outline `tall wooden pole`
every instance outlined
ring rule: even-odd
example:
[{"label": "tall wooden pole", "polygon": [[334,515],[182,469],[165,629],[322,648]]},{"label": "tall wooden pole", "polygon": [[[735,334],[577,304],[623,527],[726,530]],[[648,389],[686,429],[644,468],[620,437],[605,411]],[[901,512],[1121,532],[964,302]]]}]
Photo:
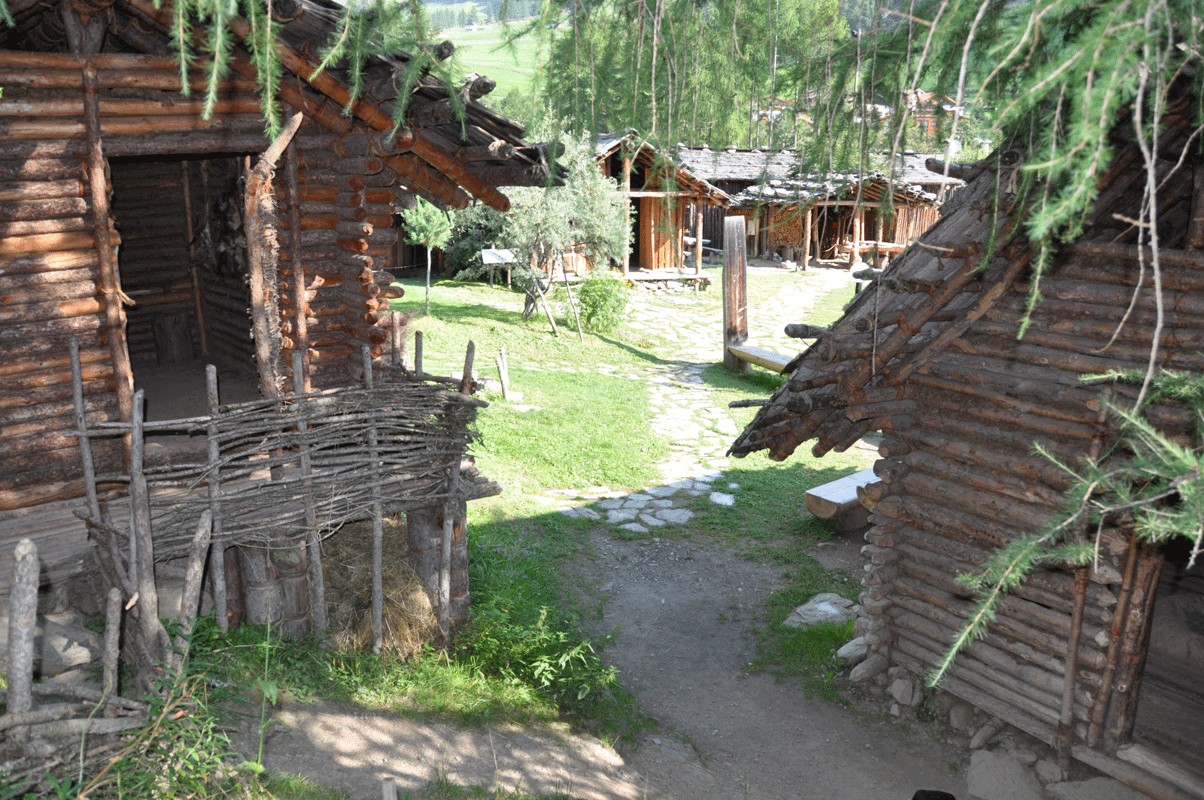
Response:
[{"label": "tall wooden pole", "polygon": [[[99,287],[103,300],[108,343],[113,367],[120,420],[128,422],[132,420],[133,398],[133,375],[125,335],[125,317],[110,224],[106,166],[101,139],[98,78],[95,66],[90,59],[83,67],[85,122],[88,140],[87,164],[95,243],[100,263]],[[130,436],[124,437],[125,458],[128,463],[130,456]]]},{"label": "tall wooden pole", "polygon": [[745,224],[744,218],[739,216],[725,217],[724,232],[724,249],[725,255],[723,275],[724,296],[723,301],[724,315],[723,362],[725,367],[736,372],[747,372],[752,370],[750,365],[730,352],[729,346],[743,344],[748,338],[746,253]]}]

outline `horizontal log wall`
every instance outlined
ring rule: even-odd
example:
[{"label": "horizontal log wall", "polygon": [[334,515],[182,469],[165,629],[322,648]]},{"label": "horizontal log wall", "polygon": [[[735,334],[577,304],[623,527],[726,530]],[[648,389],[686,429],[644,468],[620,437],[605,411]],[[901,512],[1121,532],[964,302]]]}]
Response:
[{"label": "horizontal log wall", "polygon": [[[0,372],[6,379],[0,395],[0,434],[8,451],[22,454],[0,464],[0,508],[16,508],[83,494],[72,415],[64,413],[71,394],[70,368],[63,359],[71,335],[81,338],[85,400],[92,421],[116,419],[115,380],[111,363],[88,189],[82,61],[67,55],[0,52],[0,301]],[[200,165],[228,162],[241,170],[241,153],[260,153],[267,145],[253,83],[235,75],[223,82],[214,116],[202,120],[198,99],[182,98],[178,66],[170,56],[97,55],[101,142],[112,171],[113,241],[128,237],[117,252],[124,290],[137,304],[127,308],[129,350],[135,359],[156,361],[155,321],[183,315],[194,354],[203,346],[189,267],[197,266],[205,339],[213,361],[254,371],[245,277],[219,267],[216,258],[188,242],[182,175],[188,169],[194,238],[212,213]],[[308,349],[316,387],[342,386],[358,374],[360,343],[369,343],[378,356],[388,340],[388,252],[396,239],[390,206],[398,176],[368,153],[368,137],[338,136],[308,120],[299,134],[302,230],[307,283],[313,286]],[[282,248],[279,276],[286,365],[297,342],[289,333],[297,312],[290,253]],[[99,449],[100,470],[112,472],[119,467],[120,448],[107,445]],[[203,64],[187,76],[194,91],[208,83]],[[281,244],[288,233],[282,207]],[[282,174],[274,182],[281,196]]]},{"label": "horizontal log wall", "polygon": [[[1068,476],[1032,449],[1035,442],[1072,465],[1116,432],[1103,415],[1102,388],[1082,382],[1079,376],[1112,368],[1143,369],[1148,355],[1153,303],[1140,298],[1124,329],[1116,327],[1129,305],[1137,271],[1073,256],[1043,279],[1041,289],[1050,302],[1038,304],[1028,333],[1016,339],[1029,286],[1019,282],[959,338],[958,345],[910,376],[911,397],[920,398],[907,412],[914,425],[893,431],[876,470],[885,484],[866,493],[874,507],[863,600],[874,619],[870,640],[895,663],[925,674],[936,667],[976,602],[954,577],[977,570],[1003,544],[1040,531],[1058,512]],[[1006,600],[986,636],[958,657],[945,687],[996,714],[1003,710],[1031,733],[1052,742],[1061,711],[1074,593],[1073,573],[1055,568],[1038,573]],[[1124,597],[1121,586],[1128,554],[1126,532],[1111,530],[1104,536],[1085,600],[1072,709],[1076,739],[1086,742],[1097,703],[1117,702],[1107,683],[1110,657],[1121,663],[1133,654],[1108,652]],[[1167,309],[1177,323],[1164,331],[1165,365],[1200,372],[1204,318],[1195,308],[1202,272],[1191,264],[1164,264],[1163,285],[1179,292],[1167,296]],[[1187,438],[1193,422],[1183,408],[1155,405],[1149,416],[1170,435]],[[1136,389],[1119,385],[1110,389],[1119,403],[1132,402]],[[860,407],[849,411],[850,418],[868,413]]]},{"label": "horizontal log wall", "polygon": [[[288,245],[292,231],[282,203],[279,213],[283,364],[291,364],[291,352],[300,347],[298,313],[305,315],[312,384],[319,389],[340,386],[359,378],[360,348],[366,343],[378,357],[391,340],[389,331],[392,253],[397,237],[391,205],[398,176],[368,153],[368,137],[353,135],[339,138],[307,124],[297,136],[299,185],[301,264],[295,265]],[[299,298],[293,288],[296,269],[303,270],[307,296]],[[280,171],[276,188],[282,199],[286,192]]]}]

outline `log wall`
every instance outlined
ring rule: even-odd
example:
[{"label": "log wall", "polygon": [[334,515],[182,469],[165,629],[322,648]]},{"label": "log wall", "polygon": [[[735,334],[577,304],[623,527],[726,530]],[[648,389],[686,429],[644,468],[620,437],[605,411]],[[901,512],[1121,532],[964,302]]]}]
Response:
[{"label": "log wall", "polygon": [[[1001,544],[1038,532],[1058,514],[1068,481],[1032,448],[1038,444],[1068,464],[1101,451],[1117,434],[1104,410],[1100,387],[1082,383],[1081,376],[1110,369],[1145,369],[1155,316],[1151,274],[1146,270],[1144,288],[1130,311],[1139,270],[1136,258],[1103,261],[1089,246],[1065,256],[1041,281],[1043,295],[1024,338],[1016,338],[1027,304],[1028,282],[1018,281],[957,339],[957,345],[910,376],[908,420],[888,432],[876,470],[883,482],[868,490],[864,502],[873,510],[863,601],[872,618],[870,640],[892,662],[923,676],[936,668],[976,602],[954,577],[976,571]],[[1052,744],[1061,715],[1076,592],[1074,570],[1051,568],[1039,571],[1007,600],[986,636],[959,656],[943,687]],[[1137,692],[1120,689],[1138,677],[1162,553],[1156,548],[1131,548],[1131,531],[1111,528],[1102,532],[1098,566],[1089,571],[1071,707],[1074,740],[1111,752],[1131,735]],[[1204,320],[1197,302],[1204,274],[1204,256],[1169,250],[1161,265],[1168,317],[1163,331],[1161,367],[1188,372],[1204,371]],[[1173,438],[1191,442],[1194,421],[1183,406],[1156,405],[1146,416]],[[1120,405],[1135,400],[1135,386],[1108,385]],[[1115,256],[1124,249],[1106,245]]]},{"label": "log wall", "polygon": [[[171,57],[105,54],[88,57],[97,69],[100,141],[110,177],[108,229],[118,247],[119,288],[135,305],[121,304],[129,322],[126,333],[105,320],[106,299],[120,295],[102,290],[87,166],[88,139],[84,116],[83,60],[70,55],[0,52],[0,300],[0,373],[6,377],[0,396],[0,435],[6,452],[21,455],[0,462],[0,510],[80,496],[83,490],[71,405],[72,380],[66,345],[72,335],[80,337],[83,389],[91,423],[118,419],[118,385],[132,380],[127,368],[115,370],[109,344],[115,336],[134,361],[163,361],[203,354],[227,367],[254,369],[245,275],[231,271],[198,238],[215,212],[211,204],[220,184],[237,179],[244,154],[260,153],[267,145],[253,83],[238,75],[223,82],[214,116],[202,119],[200,98],[182,99],[178,66]],[[339,132],[307,120],[298,136],[298,177],[295,197],[288,191],[282,167],[275,178],[281,243],[278,296],[282,313],[282,364],[289,364],[292,350],[301,350],[316,387],[342,386],[359,377],[360,343],[369,343],[377,356],[389,342],[390,254],[395,238],[390,205],[399,176],[369,154],[369,137],[353,133],[345,117],[321,113],[320,118]],[[97,456],[102,473],[120,467],[121,443],[103,443]],[[295,84],[289,97],[305,98],[308,110],[326,107]],[[187,77],[194,91],[206,85],[203,63]],[[290,246],[289,202],[297,213],[297,244]],[[305,286],[299,291],[293,282],[301,269]],[[166,333],[176,346],[164,349]]]}]

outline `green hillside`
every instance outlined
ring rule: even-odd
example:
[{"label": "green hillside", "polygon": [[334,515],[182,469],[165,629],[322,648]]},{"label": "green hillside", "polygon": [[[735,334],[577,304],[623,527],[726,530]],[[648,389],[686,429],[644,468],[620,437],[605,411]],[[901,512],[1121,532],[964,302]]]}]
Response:
[{"label": "green hillside", "polygon": [[[539,45],[534,36],[525,36],[513,43],[513,49],[506,45],[506,31],[501,23],[485,25],[475,25],[471,30],[465,27],[442,29],[441,38],[452,41],[456,47],[455,55],[465,72],[476,72],[491,78],[498,84],[492,96],[502,98],[513,89],[529,92],[540,61]],[[468,3],[460,5],[475,5]]]}]

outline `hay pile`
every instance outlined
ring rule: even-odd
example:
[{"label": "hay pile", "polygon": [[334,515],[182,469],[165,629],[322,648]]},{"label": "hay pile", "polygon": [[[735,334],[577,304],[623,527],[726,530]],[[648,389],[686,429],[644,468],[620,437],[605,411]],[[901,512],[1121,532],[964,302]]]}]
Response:
[{"label": "hay pile", "polygon": [[[372,526],[370,522],[358,522],[346,525],[323,542],[323,564],[326,592],[329,641],[340,652],[351,652],[372,648]],[[438,643],[441,639],[436,615],[424,588],[407,563],[406,527],[403,520],[386,518],[384,524],[383,569],[383,625],[382,648],[408,657],[429,643]]]}]

